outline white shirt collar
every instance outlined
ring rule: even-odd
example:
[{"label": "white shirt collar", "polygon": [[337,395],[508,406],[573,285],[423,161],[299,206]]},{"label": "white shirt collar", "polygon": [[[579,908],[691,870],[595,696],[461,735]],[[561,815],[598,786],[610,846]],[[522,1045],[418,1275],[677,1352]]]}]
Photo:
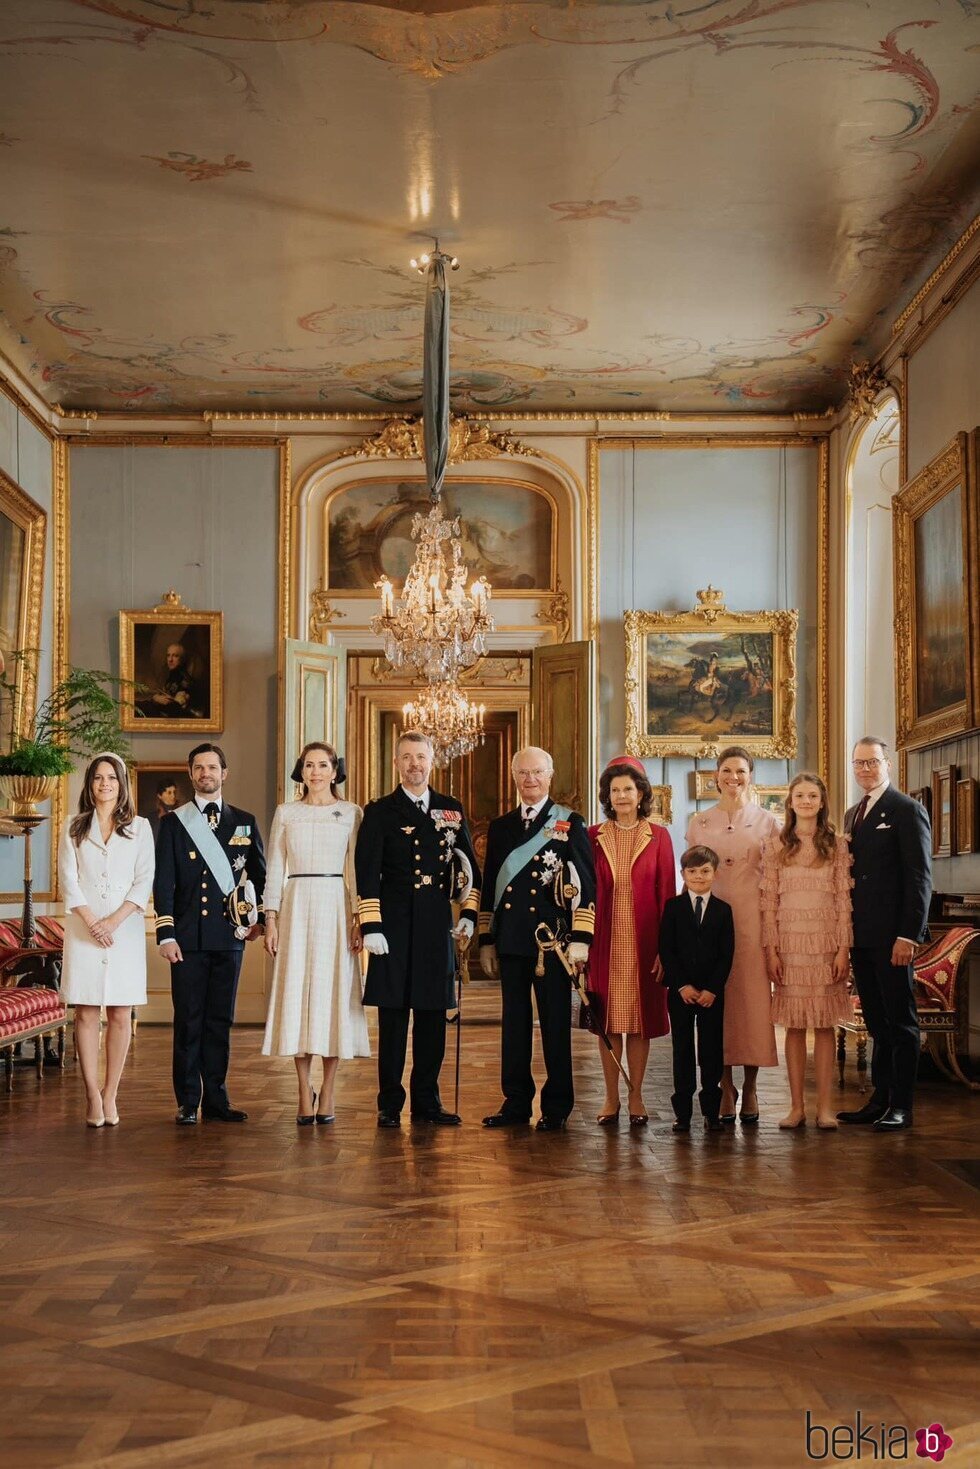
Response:
[{"label": "white shirt collar", "polygon": [[696,902],[699,897],[703,899],[702,918],[711,896],[710,890],[707,894],[694,894],[690,889],[685,889],[690,900],[692,908],[696,910]]},{"label": "white shirt collar", "polygon": [[211,796],[195,793],[195,801],[199,809],[204,812],[209,804],[216,804],[220,816],[223,805],[223,800],[220,793]]},{"label": "white shirt collar", "polygon": [[543,808],[550,800],[550,794],[540,800],[535,804],[530,806],[525,804],[522,800],[521,807],[521,813],[522,819],[528,819],[535,820]]},{"label": "white shirt collar", "polygon": [[868,797],[868,803],[865,809],[865,819],[867,814],[877,802],[884,794],[891,783],[888,777],[877,786],[870,791],[866,793]]},{"label": "white shirt collar", "polygon": [[421,808],[423,812],[428,813],[430,802],[430,788],[427,786],[421,796],[417,796],[410,791],[402,784],[400,787],[408,799],[417,806],[421,803]]}]

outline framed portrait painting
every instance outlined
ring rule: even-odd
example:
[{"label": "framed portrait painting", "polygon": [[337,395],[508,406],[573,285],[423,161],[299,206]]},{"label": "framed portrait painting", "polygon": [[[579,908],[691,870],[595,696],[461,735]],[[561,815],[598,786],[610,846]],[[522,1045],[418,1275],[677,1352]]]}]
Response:
[{"label": "framed portrait painting", "polygon": [[12,733],[21,734],[25,732],[34,708],[34,689],[30,686],[32,669],[13,664],[11,653],[39,648],[47,515],[10,477],[0,472],[0,651],[8,680],[18,686],[13,702],[5,696],[0,707],[0,748],[9,749]]},{"label": "framed portrait painting", "polygon": [[690,612],[626,611],[624,619],[626,642],[626,751],[642,757],[715,756],[725,744],[738,743],[760,758],[793,758],[797,749],[796,710],[796,640],[799,614],[795,611],[732,612],[723,607],[720,593],[711,588],[698,593],[699,606]]},{"label": "framed portrait painting", "polygon": [[[463,554],[472,580],[486,575],[497,596],[539,595],[556,589],[556,507],[550,496],[539,486],[516,480],[454,480],[448,477],[443,488],[445,516],[460,518]],[[375,584],[383,574],[401,586],[413,561],[417,544],[410,535],[414,517],[431,509],[424,478],[361,479],[333,490],[324,509],[326,592],[376,598]]]},{"label": "framed portrait painting", "polygon": [[161,818],[168,812],[193,799],[194,793],[186,763],[172,763],[138,762],[131,770],[134,803],[137,814],[149,820],[155,840]]},{"label": "framed portrait painting", "polygon": [[897,742],[907,748],[921,747],[973,728],[974,722],[975,588],[977,554],[974,546],[975,490],[968,470],[967,435],[962,433],[894,497],[897,694]]},{"label": "framed portrait painting", "polygon": [[223,728],[223,615],[219,612],[195,612],[185,607],[177,593],[170,591],[159,606],[148,610],[124,610],[120,612],[120,676],[136,685],[122,707],[121,727],[125,731],[214,734]]}]

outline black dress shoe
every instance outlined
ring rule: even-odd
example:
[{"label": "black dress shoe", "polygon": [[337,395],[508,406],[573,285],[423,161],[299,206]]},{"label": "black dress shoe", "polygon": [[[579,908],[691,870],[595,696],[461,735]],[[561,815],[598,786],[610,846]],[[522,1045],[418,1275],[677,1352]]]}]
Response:
[{"label": "black dress shoe", "polygon": [[228,1106],[218,1109],[202,1108],[201,1115],[203,1120],[210,1121],[218,1121],[228,1123],[240,1123],[248,1120],[248,1112]]},{"label": "black dress shoe", "polygon": [[861,1109],[836,1112],[837,1121],[847,1124],[867,1125],[876,1123],[888,1110],[886,1106],[869,1100]]},{"label": "black dress shoe", "polygon": [[536,1124],[535,1131],[548,1132],[565,1130],[566,1126],[566,1119],[559,1117],[552,1117],[542,1116]]},{"label": "black dress shoe", "polygon": [[400,1113],[389,1111],[379,1110],[377,1118],[377,1124],[378,1128],[399,1128],[401,1124]]},{"label": "black dress shoe", "polygon": [[522,1127],[529,1126],[530,1118],[522,1118],[501,1112],[483,1117],[482,1126],[489,1128]]},{"label": "black dress shoe", "polygon": [[894,1131],[911,1128],[913,1123],[912,1110],[903,1108],[889,1108],[874,1124],[874,1130],[879,1131]]},{"label": "black dress shoe", "polygon": [[196,1107],[184,1106],[180,1106],[175,1117],[175,1123],[178,1125],[192,1125],[196,1124],[198,1119]]},{"label": "black dress shoe", "polygon": [[440,1107],[432,1111],[411,1113],[411,1121],[421,1123],[430,1123],[445,1126],[460,1126],[462,1118],[457,1114],[452,1113]]},{"label": "black dress shoe", "polygon": [[676,1134],[689,1133],[691,1125],[689,1120],[677,1119],[672,1123],[672,1132]]},{"label": "black dress shoe", "polygon": [[714,1133],[720,1133],[725,1131],[725,1126],[719,1118],[704,1117],[704,1131]]}]

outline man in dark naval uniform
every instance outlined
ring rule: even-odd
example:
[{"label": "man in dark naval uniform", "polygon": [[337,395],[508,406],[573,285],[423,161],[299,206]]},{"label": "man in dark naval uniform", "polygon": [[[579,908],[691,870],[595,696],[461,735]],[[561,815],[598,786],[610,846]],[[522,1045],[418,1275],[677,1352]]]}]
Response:
[{"label": "man in dark naval uniform", "polygon": [[[187,761],[195,799],[162,816],[157,837],[154,893],[157,941],[162,957],[170,963],[174,1012],[173,1083],[178,1106],[177,1124],[195,1124],[199,1105],[204,1119],[234,1122],[247,1121],[247,1113],[231,1107],[226,1088],[235,1000],[245,943],[261,934],[261,902],[266,866],[262,840],[254,815],[232,806],[221,796],[228,769],[221,747],[206,742],[191,751]],[[230,904],[243,899],[233,920]]]},{"label": "man in dark naval uniform", "polygon": [[530,1122],[535,1086],[532,1075],[532,987],[536,999],[547,1077],[542,1093],[538,1131],[562,1131],[574,1101],[571,1049],[571,983],[565,968],[553,952],[544,953],[544,976],[534,975],[538,954],[534,931],[542,922],[567,943],[568,959],[584,967],[594,934],[596,884],[591,848],[583,816],[555,803],[549,795],[554,768],[549,752],[532,746],[517,753],[511,763],[521,805],[490,823],[479,922],[482,969],[490,977],[500,979],[502,1002],[502,1042],[501,1075],[504,1100],[500,1111],[482,1119],[487,1127],[523,1126]]},{"label": "man in dark naval uniform", "polygon": [[[394,759],[401,784],[392,793],[367,805],[357,840],[355,858],[360,920],[365,950],[370,956],[363,1003],[379,1007],[378,1096],[378,1127],[398,1127],[406,1095],[402,1080],[406,1056],[409,1016],[413,1014],[410,1104],[412,1120],[457,1126],[461,1117],[442,1108],[438,1078],[445,1051],[446,1010],[455,1007],[453,938],[472,936],[479,907],[480,875],[461,803],[428,787],[434,751],[428,736],[409,730],[399,738]],[[450,899],[461,900],[460,919],[454,930]]]}]

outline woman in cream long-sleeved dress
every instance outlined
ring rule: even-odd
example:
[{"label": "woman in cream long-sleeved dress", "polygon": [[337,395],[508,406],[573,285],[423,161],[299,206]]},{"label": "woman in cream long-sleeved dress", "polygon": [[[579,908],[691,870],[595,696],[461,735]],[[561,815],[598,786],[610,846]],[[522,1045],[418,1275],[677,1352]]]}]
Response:
[{"label": "woman in cream long-sleeved dress", "polygon": [[[332,747],[316,742],[304,748],[292,776],[303,788],[303,798],[276,808],[267,849],[267,871],[264,895],[266,949],[276,959],[262,1054],[294,1057],[299,1087],[298,1123],[333,1121],[333,1091],[338,1060],[370,1055],[358,957],[361,944],[354,891],[353,852],[362,813],[358,806],[336,798],[338,762]],[[314,1055],[323,1057],[323,1079],[319,1099],[311,1090],[310,1067]]]},{"label": "woman in cream long-sleeved dress", "polygon": [[[64,1000],[75,1007],[74,1028],[80,1069],[87,1093],[87,1122],[91,1127],[114,1126],[119,1122],[116,1095],[131,1039],[131,1007],[146,1003],[146,948],[143,915],[150,898],[154,872],[154,846],[149,822],[135,815],[125,764],[114,754],[101,754],[93,759],[85,773],[77,816],[66,821],[59,842],[59,875],[66,911],[62,993]],[[107,1015],[105,1083],[100,1091],[98,1078],[101,1009],[104,1005]]]}]

